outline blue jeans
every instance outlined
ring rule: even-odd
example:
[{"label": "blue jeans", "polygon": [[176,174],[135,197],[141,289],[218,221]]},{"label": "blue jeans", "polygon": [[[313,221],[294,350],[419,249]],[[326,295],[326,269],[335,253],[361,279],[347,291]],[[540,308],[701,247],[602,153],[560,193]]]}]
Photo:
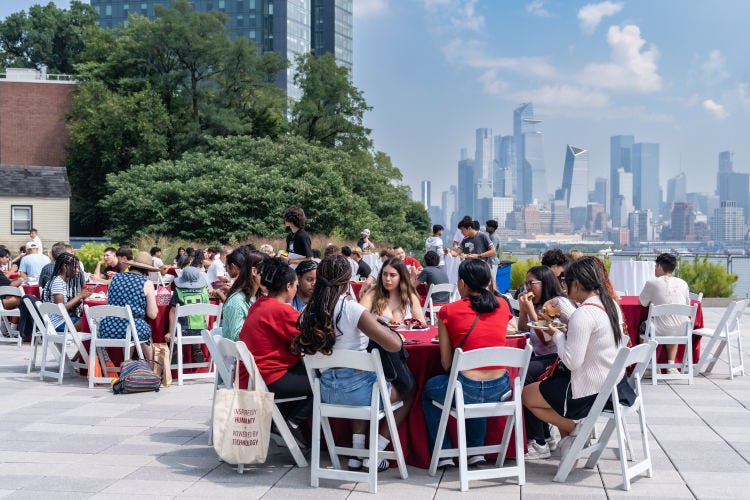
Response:
[{"label": "blue jeans", "polygon": [[360,371],[350,368],[340,368],[336,369],[329,369],[322,373],[320,381],[321,395],[322,402],[331,404],[357,406],[369,406],[371,402],[373,384],[377,381],[377,377],[374,372]]},{"label": "blue jeans", "polygon": [[[423,409],[428,430],[430,450],[434,449],[437,433],[442,411],[431,402],[433,401],[444,402],[449,380],[448,375],[439,375],[428,380],[423,387],[422,398]],[[482,381],[476,381],[468,378],[459,373],[458,378],[462,385],[465,404],[469,404],[500,401],[503,396],[510,391],[510,380],[507,373],[498,379]],[[474,418],[465,420],[467,447],[483,446],[485,438],[487,425],[486,418]],[[442,444],[442,449],[453,448],[447,429]]]}]

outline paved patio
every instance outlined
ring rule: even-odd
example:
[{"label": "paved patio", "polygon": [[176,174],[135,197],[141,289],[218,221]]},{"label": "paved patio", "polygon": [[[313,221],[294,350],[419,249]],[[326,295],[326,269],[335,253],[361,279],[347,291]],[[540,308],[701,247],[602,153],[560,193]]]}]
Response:
[{"label": "paved patio", "polygon": [[[372,498],[365,485],[324,480],[320,489],[309,488],[309,470],[295,468],[287,451],[272,444],[266,465],[250,468],[242,475],[218,460],[212,448],[206,445],[212,383],[199,380],[153,393],[115,396],[103,386],[89,391],[85,379],[73,374],[60,386],[52,381],[39,382],[38,373],[25,374],[31,348],[2,344],[0,350],[0,496],[7,498],[233,498],[287,499],[308,496],[314,498]],[[401,481],[393,469],[381,475],[378,496],[394,499],[447,498],[589,498],[750,498],[750,376],[727,380],[725,367],[719,366],[709,379],[699,375],[691,387],[685,382],[645,386],[647,418],[655,470],[654,478],[637,477],[630,492],[622,492],[618,464],[609,449],[595,470],[576,469],[565,484],[552,483],[559,458],[527,462],[527,483],[520,488],[513,480],[473,482],[468,493],[460,493],[456,468],[431,478],[424,470],[409,467],[409,480]],[[706,307],[704,314],[706,326],[715,326],[723,309]],[[745,313],[743,343],[750,348],[750,313]]]}]

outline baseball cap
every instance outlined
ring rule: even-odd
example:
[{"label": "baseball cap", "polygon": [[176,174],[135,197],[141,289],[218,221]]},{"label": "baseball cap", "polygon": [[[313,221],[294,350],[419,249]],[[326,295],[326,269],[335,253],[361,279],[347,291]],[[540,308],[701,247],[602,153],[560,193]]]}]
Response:
[{"label": "baseball cap", "polygon": [[369,237],[370,233],[370,230],[368,229],[364,229],[361,234],[364,235],[368,235]]},{"label": "baseball cap", "polygon": [[32,249],[37,249],[39,248],[38,244],[32,241],[26,243],[25,247],[27,250]]}]

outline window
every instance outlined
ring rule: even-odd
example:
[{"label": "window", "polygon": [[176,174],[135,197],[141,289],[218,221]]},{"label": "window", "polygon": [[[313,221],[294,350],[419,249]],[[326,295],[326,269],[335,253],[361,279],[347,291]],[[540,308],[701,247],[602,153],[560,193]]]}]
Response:
[{"label": "window", "polygon": [[105,16],[111,16],[112,14],[112,6],[110,5],[106,5],[105,8]]},{"label": "window", "polygon": [[28,234],[33,226],[32,225],[32,206],[28,205],[13,205],[11,208],[11,234]]}]

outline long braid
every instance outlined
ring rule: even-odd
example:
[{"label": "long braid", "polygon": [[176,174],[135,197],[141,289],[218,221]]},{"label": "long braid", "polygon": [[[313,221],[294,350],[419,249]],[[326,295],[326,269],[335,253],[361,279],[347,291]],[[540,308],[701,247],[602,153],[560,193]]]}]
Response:
[{"label": "long braid", "polygon": [[51,291],[52,283],[55,277],[60,277],[65,281],[66,285],[71,292],[76,292],[79,286],[77,275],[74,271],[78,271],[78,259],[72,254],[65,252],[58,256],[55,262],[51,278],[46,284],[42,296],[43,302],[54,302]]},{"label": "long braid", "polygon": [[351,267],[346,258],[338,254],[325,258],[318,267],[316,281],[311,300],[298,319],[297,326],[301,333],[294,338],[292,344],[292,352],[299,354],[313,354],[320,352],[326,355],[331,355],[336,339],[336,328],[340,318],[332,316],[342,294],[346,292],[351,274]]}]

